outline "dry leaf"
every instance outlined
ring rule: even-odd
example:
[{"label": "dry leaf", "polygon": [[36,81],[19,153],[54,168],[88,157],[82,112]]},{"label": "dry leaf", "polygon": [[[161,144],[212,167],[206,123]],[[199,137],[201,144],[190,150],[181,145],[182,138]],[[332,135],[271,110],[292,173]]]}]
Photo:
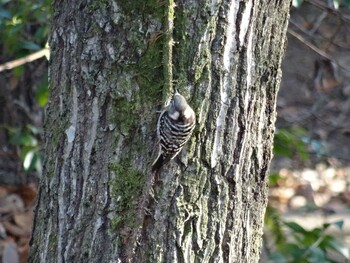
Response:
[{"label": "dry leaf", "polygon": [[21,185],[16,191],[17,194],[21,196],[24,203],[26,207],[33,205],[36,199],[37,193],[37,188],[33,185]]},{"label": "dry leaf", "polygon": [[29,250],[30,248],[29,243],[30,239],[29,238],[27,239],[26,240],[25,244],[19,247],[18,250],[20,257],[20,263],[26,263],[28,260],[29,254]]},{"label": "dry leaf", "polygon": [[0,199],[0,213],[13,213],[20,212],[24,211],[24,203],[22,199],[19,195],[15,194],[9,194],[4,198]]},{"label": "dry leaf", "polygon": [[8,234],[9,232],[12,236],[19,237],[30,237],[31,233],[32,232],[25,229],[23,229],[20,227],[15,225],[8,221],[4,221],[3,224],[7,232]]},{"label": "dry leaf", "polygon": [[9,189],[5,187],[1,186],[0,187],[0,199],[4,198],[7,194],[8,196],[9,190]]},{"label": "dry leaf", "polygon": [[33,213],[32,211],[28,211],[24,213],[15,213],[13,216],[13,218],[16,224],[17,225],[21,228],[29,232],[30,232],[32,228],[33,217]]}]

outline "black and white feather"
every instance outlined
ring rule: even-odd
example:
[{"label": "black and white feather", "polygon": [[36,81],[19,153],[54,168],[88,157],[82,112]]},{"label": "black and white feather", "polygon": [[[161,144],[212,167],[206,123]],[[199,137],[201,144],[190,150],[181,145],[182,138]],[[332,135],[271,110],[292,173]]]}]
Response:
[{"label": "black and white feather", "polygon": [[185,144],[190,138],[192,134],[193,130],[195,126],[195,114],[193,110],[187,103],[185,98],[180,94],[176,91],[173,96],[169,104],[164,110],[161,114],[158,120],[157,129],[157,133],[159,141],[159,153],[157,158],[152,165],[152,171],[158,171],[164,164],[168,162],[176,156],[181,150]]}]

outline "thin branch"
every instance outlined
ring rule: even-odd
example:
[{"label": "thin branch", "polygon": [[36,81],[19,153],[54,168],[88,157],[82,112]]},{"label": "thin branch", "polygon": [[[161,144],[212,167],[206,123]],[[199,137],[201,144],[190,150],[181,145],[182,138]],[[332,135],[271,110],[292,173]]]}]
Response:
[{"label": "thin branch", "polygon": [[287,32],[296,38],[305,45],[323,57],[328,59],[331,60],[332,60],[331,56],[326,53],[325,52],[314,45],[306,40],[305,38],[293,30],[289,28]]},{"label": "thin branch", "polygon": [[350,72],[350,68],[346,66],[342,65],[336,61],[328,54],[314,45],[308,41],[302,36],[290,28],[288,28],[287,32],[296,38],[305,45],[321,56],[327,59],[332,61],[338,66],[344,70]]},{"label": "thin branch", "polygon": [[319,33],[316,35],[314,34],[303,26],[302,26],[292,18],[289,19],[290,26],[292,25],[294,26],[304,34],[312,38],[312,39],[321,40],[328,40],[328,38]]},{"label": "thin branch", "polygon": [[316,20],[316,22],[314,22],[314,26],[313,27],[310,31],[310,32],[312,35],[315,34],[316,31],[318,30],[322,23],[325,18],[327,17],[328,13],[325,11],[323,11],[321,15],[320,14]]},{"label": "thin branch", "polygon": [[348,22],[350,21],[350,16],[343,14],[342,15],[339,11],[320,2],[315,0],[305,0],[305,2],[307,2],[316,7],[322,10],[326,11],[331,14],[337,16],[342,20]]},{"label": "thin branch", "polygon": [[9,70],[27,63],[31,62],[40,58],[44,56],[49,57],[49,55],[50,53],[48,48],[44,48],[44,49],[19,59],[14,60],[0,65],[0,72],[7,70]]},{"label": "thin branch", "polygon": [[330,49],[331,45],[334,45],[335,43],[335,39],[338,33],[339,33],[342,26],[342,25],[341,21],[338,20],[337,28],[336,29],[333,33],[332,35],[328,40],[327,46],[325,48],[326,51]]},{"label": "thin branch", "polygon": [[[308,36],[314,39],[316,39],[325,40],[338,47],[345,49],[350,49],[349,45],[345,45],[338,43],[334,40],[333,39],[335,39],[337,33],[339,32],[338,27],[340,27],[342,26],[341,22],[339,25],[338,23],[336,34],[333,34],[331,38],[332,38],[331,42],[329,39],[330,38],[323,35],[322,35],[319,31],[317,35],[314,34],[302,26],[294,20],[291,18],[290,17],[289,23],[294,26],[303,33]],[[349,31],[348,27],[345,26],[345,29]]]}]

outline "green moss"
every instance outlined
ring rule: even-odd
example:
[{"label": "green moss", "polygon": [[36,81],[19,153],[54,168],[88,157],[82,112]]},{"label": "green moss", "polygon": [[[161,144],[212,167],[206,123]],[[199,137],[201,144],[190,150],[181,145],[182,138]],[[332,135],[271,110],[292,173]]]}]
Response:
[{"label": "green moss", "polygon": [[161,1],[157,0],[149,0],[145,1],[141,0],[134,0],[130,1],[118,0],[117,2],[118,4],[126,14],[130,15],[131,14],[138,15],[136,14],[142,15],[147,14],[151,14],[156,17],[160,18],[162,17],[164,13],[163,8],[164,10],[164,5]]},{"label": "green moss", "polygon": [[124,135],[124,136],[129,134],[130,130],[134,129],[137,124],[137,116],[135,113],[136,103],[132,101],[128,101],[128,100],[124,98],[120,98],[113,101],[113,111],[112,118],[111,122],[115,124],[120,133]]},{"label": "green moss", "polygon": [[188,70],[192,65],[193,61],[193,54],[196,50],[192,47],[195,47],[194,42],[193,44],[194,39],[190,38],[187,32],[188,22],[188,18],[185,9],[177,8],[176,12],[175,21],[175,26],[176,30],[174,33],[174,41],[182,44],[180,45],[176,45],[175,50],[173,62],[175,66],[174,69],[174,77],[176,80],[178,86],[183,86],[188,84],[188,78],[187,74]]},{"label": "green moss", "polygon": [[115,200],[117,207],[117,217],[112,220],[112,226],[114,229],[120,226],[120,224],[131,226],[135,225],[135,207],[137,204],[138,199],[142,192],[143,187],[144,183],[144,177],[140,171],[133,168],[131,162],[128,160],[124,160],[119,163],[113,163],[109,164],[109,170],[113,172],[115,176],[111,183],[111,192],[112,196]]},{"label": "green moss", "polygon": [[[174,63],[175,66],[174,71],[174,75],[179,85],[187,85],[189,80],[194,82],[194,85],[207,77],[201,75],[206,72],[205,70],[211,62],[211,43],[204,42],[200,45],[200,49],[196,49],[199,43],[196,41],[205,41],[203,40],[189,35],[189,31],[188,26],[193,24],[191,20],[192,15],[189,9],[181,7],[176,7],[175,24],[176,31],[174,33],[175,42],[180,44],[175,46],[176,51],[174,55],[175,56]],[[194,28],[196,36],[211,35],[215,35],[216,25],[217,22],[214,15],[213,17],[208,16],[210,7],[203,3],[204,4],[201,10],[202,13],[200,17],[203,21]],[[189,76],[189,69],[191,67],[191,75]]]},{"label": "green moss", "polygon": [[196,139],[192,134],[192,136],[188,144],[187,149],[187,154],[189,159],[192,159],[194,155],[196,148],[195,149],[196,145]]},{"label": "green moss", "polygon": [[161,34],[158,36],[154,36],[158,39],[150,39],[148,45],[147,49],[140,59],[138,64],[134,66],[133,70],[134,70],[137,82],[140,88],[139,94],[141,103],[146,103],[149,105],[156,105],[158,101],[162,101],[162,96],[161,98],[164,83],[163,58],[162,48],[164,40],[164,36]]},{"label": "green moss", "polygon": [[46,172],[46,176],[50,178],[53,178],[55,174],[54,171],[53,166],[54,168],[54,161],[51,159],[50,158],[46,164],[47,166],[51,168],[51,169]]},{"label": "green moss", "polygon": [[[172,68],[172,50],[171,32],[167,33],[166,25],[156,30],[150,31],[146,40],[144,34],[141,35],[136,33],[130,35],[130,39],[131,45],[135,47],[135,50],[142,50],[142,55],[137,59],[137,63],[129,64],[123,69],[130,72],[134,77],[137,83],[140,88],[139,93],[140,103],[142,108],[146,104],[154,106],[169,98],[172,91],[168,92],[172,82],[172,74],[170,69]],[[118,4],[126,14],[126,20],[131,14],[136,19],[143,19],[142,23],[156,25],[165,22],[167,25],[168,18],[173,19],[174,13],[171,8],[167,8],[167,3],[156,0],[145,1],[137,0],[132,1],[118,1]],[[139,23],[136,23],[134,32],[138,32]]]},{"label": "green moss", "polygon": [[[116,216],[116,217],[112,219],[111,226],[111,228],[115,230],[115,229],[119,229],[118,228],[123,221],[123,217],[121,216]],[[126,221],[125,218],[124,220]]]},{"label": "green moss", "polygon": [[[134,130],[138,125],[139,127],[140,120],[149,118],[149,112],[153,113],[157,105],[161,104],[162,100],[162,93],[164,82],[164,78],[162,60],[162,47],[163,37],[161,33],[156,39],[149,39],[147,43],[138,42],[137,38],[134,41],[133,46],[140,46],[140,50],[144,50],[136,63],[125,65],[121,68],[115,83],[116,83],[117,89],[113,90],[113,111],[110,123],[114,123],[118,127],[123,135],[127,135],[131,129]],[[147,44],[147,48],[143,46]]]},{"label": "green moss", "polygon": [[87,9],[91,12],[98,10],[104,9],[110,6],[110,1],[108,0],[93,0],[87,5]]},{"label": "green moss", "polygon": [[52,248],[56,247],[57,245],[57,236],[55,234],[51,233],[49,236],[49,247]]}]

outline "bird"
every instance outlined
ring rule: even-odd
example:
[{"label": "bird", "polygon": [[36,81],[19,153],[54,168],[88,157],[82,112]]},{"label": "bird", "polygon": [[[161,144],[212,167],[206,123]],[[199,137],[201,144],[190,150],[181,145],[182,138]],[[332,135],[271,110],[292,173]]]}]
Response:
[{"label": "bird", "polygon": [[157,157],[151,167],[151,171],[158,173],[161,167],[172,159],[176,157],[186,143],[190,138],[195,127],[196,118],[195,113],[191,107],[190,107],[185,99],[176,89],[169,104],[163,110],[159,117],[157,125],[157,132],[159,147],[159,152]]}]

